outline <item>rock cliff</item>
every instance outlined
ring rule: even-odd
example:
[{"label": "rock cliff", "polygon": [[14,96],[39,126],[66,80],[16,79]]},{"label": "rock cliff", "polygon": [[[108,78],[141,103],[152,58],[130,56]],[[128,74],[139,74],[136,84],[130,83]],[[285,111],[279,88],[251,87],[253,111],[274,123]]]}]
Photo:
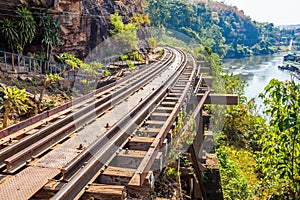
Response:
[{"label": "rock cliff", "polygon": [[[62,30],[62,44],[53,51],[58,52],[67,52],[72,53],[83,59],[92,49],[104,40],[109,37],[109,31],[111,27],[109,18],[111,14],[118,12],[122,17],[125,23],[129,22],[130,17],[138,13],[143,13],[142,0],[119,0],[121,1],[113,0],[4,0],[0,0],[1,6],[5,5],[11,9],[16,6],[26,5],[31,11],[35,13],[35,18],[39,12],[45,12],[58,19]],[[139,35],[143,37],[148,34],[140,30]]]}]

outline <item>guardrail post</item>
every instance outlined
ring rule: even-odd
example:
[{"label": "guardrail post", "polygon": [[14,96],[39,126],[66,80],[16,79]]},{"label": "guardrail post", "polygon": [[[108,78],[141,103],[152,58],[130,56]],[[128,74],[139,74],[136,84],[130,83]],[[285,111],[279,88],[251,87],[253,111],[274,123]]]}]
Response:
[{"label": "guardrail post", "polygon": [[44,61],[40,60],[40,74],[42,74],[42,66],[43,62]]},{"label": "guardrail post", "polygon": [[20,66],[20,55],[18,53],[18,72],[20,72],[21,71]]},{"label": "guardrail post", "polygon": [[53,64],[51,65],[50,63],[50,72],[53,73]]},{"label": "guardrail post", "polygon": [[7,60],[6,52],[4,52],[4,59],[6,71],[8,69]]},{"label": "guardrail post", "polygon": [[28,71],[26,69],[26,58],[27,57],[23,56],[23,60],[24,68],[24,72]]},{"label": "guardrail post", "polygon": [[36,72],[36,59],[34,57],[33,60],[34,72]]},{"label": "guardrail post", "polygon": [[57,69],[60,65],[57,66],[55,63],[54,65],[55,69],[54,67],[54,72],[57,73]]},{"label": "guardrail post", "polygon": [[31,72],[31,58],[29,58],[29,72]]}]

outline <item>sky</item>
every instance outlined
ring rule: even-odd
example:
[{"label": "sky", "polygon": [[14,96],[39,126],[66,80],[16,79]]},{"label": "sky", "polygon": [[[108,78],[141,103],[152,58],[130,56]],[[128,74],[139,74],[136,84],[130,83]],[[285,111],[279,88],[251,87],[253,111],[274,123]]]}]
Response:
[{"label": "sky", "polygon": [[244,11],[245,15],[250,16],[254,20],[260,22],[268,22],[273,23],[276,25],[289,25],[300,24],[300,0],[216,0],[220,2],[224,2],[228,5],[237,6],[238,9]]}]

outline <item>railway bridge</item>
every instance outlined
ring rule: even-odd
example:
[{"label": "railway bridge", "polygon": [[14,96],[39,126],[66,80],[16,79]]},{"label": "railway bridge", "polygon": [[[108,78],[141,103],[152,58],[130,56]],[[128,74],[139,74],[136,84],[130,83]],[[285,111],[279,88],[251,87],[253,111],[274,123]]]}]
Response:
[{"label": "railway bridge", "polygon": [[0,199],[124,199],[130,196],[134,196],[146,199],[150,196],[155,180],[164,166],[166,156],[172,145],[172,134],[178,122],[178,114],[183,112],[190,113],[189,117],[196,121],[194,143],[186,151],[196,171],[197,179],[193,183],[193,199],[211,199],[210,193],[203,182],[202,172],[205,168],[206,153],[202,146],[205,141],[211,139],[212,133],[205,130],[204,125],[205,116],[202,111],[205,104],[218,104],[235,105],[238,100],[236,95],[215,94],[211,86],[213,81],[211,69],[200,65],[192,56],[177,48],[166,47],[163,56],[156,62],[141,68],[134,73],[124,78],[51,110],[47,111],[0,131]]}]

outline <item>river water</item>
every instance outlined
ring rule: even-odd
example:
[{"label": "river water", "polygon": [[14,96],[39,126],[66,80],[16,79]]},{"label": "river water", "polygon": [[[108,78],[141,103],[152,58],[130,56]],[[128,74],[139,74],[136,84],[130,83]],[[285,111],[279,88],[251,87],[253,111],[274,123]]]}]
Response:
[{"label": "river water", "polygon": [[[259,93],[263,92],[265,87],[269,83],[271,79],[275,78],[282,81],[291,80],[291,75],[289,71],[283,71],[278,69],[278,65],[283,65],[283,56],[287,54],[287,52],[282,53],[277,53],[272,55],[262,56],[255,56],[246,58],[236,59],[226,59],[222,60],[223,68],[226,73],[232,73],[240,76],[242,80],[245,80],[248,85],[245,89],[245,95],[248,99],[252,98],[256,98],[256,103],[261,106],[262,102],[258,97]],[[296,82],[300,83],[298,79],[294,78]]]}]

